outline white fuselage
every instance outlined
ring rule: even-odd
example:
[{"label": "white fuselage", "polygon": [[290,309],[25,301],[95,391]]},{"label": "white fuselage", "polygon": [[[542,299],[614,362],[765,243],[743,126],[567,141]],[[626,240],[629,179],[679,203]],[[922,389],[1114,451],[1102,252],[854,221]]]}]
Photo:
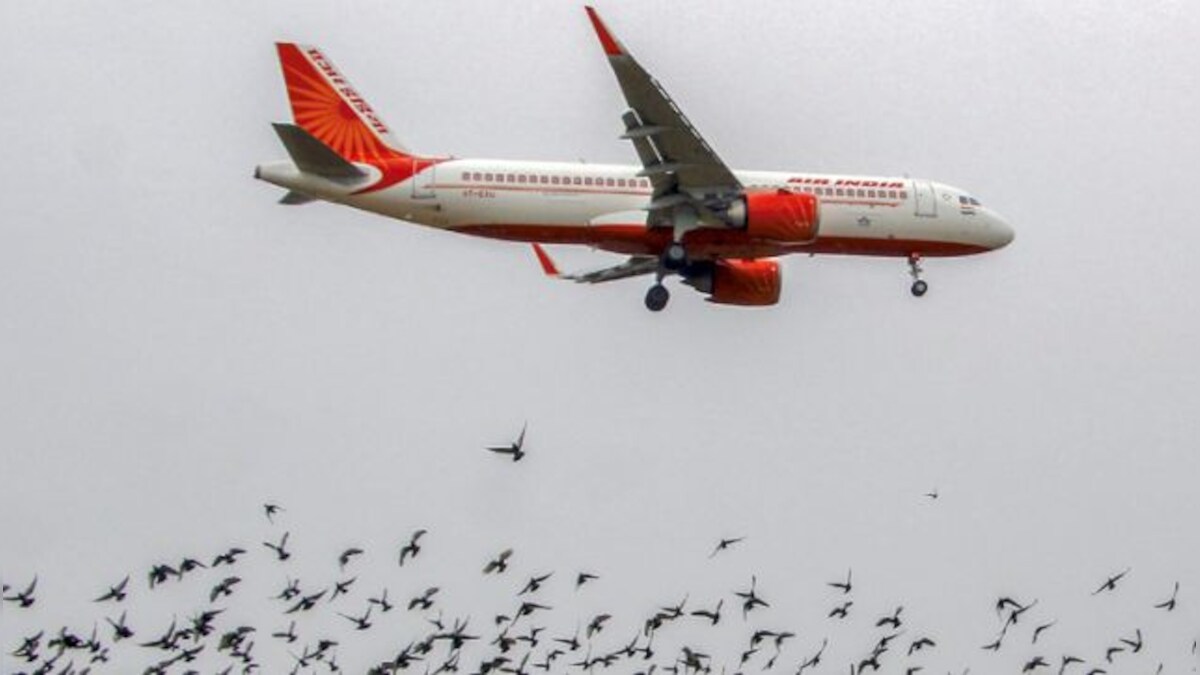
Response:
[{"label": "white fuselage", "polygon": [[[638,177],[638,166],[473,159],[449,159],[433,164],[405,180],[380,191],[362,191],[376,181],[380,171],[367,164],[356,164],[369,174],[358,182],[341,183],[301,172],[288,160],[261,165],[255,174],[263,180],[322,199],[432,227],[509,240],[560,243],[585,243],[626,253],[631,249],[625,244],[605,245],[608,233],[635,234],[627,228],[645,228],[645,208],[652,196],[648,179]],[[1013,231],[1003,219],[958,188],[928,180],[755,171],[734,172],[746,188],[788,188],[818,195],[821,207],[819,241],[779,252],[797,251],[870,255],[962,255],[1001,248],[1013,239]]]}]

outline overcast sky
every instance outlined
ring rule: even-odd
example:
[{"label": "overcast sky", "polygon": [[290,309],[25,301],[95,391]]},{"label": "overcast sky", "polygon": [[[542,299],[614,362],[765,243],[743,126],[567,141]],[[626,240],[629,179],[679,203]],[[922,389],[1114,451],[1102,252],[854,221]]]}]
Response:
[{"label": "overcast sky", "polygon": [[[623,101],[580,5],[561,2],[56,2],[0,3],[0,185],[0,580],[21,586],[37,573],[42,597],[33,611],[0,610],[0,670],[25,631],[72,621],[83,631],[101,614],[87,601],[131,571],[147,635],[194,611],[209,582],[151,597],[142,584],[148,565],[239,543],[251,550],[244,614],[267,630],[286,625],[264,598],[288,573],[332,580],[341,548],[362,544],[361,576],[401,597],[436,581],[445,587],[447,615],[474,615],[482,630],[523,575],[554,568],[561,575],[547,596],[563,633],[601,609],[617,615],[612,643],[627,641],[648,611],[691,594],[698,608],[745,586],[753,573],[773,607],[761,622],[801,633],[780,662],[790,669],[829,636],[833,673],[871,649],[874,619],[904,603],[911,631],[938,639],[926,670],[1012,671],[1036,654],[1102,659],[1104,649],[1141,626],[1148,645],[1122,672],[1193,672],[1198,662],[1200,422],[1200,270],[1193,198],[1200,167],[1200,5],[1189,2],[658,2],[600,2],[611,29],[669,91],[714,148],[735,168],[917,175],[968,189],[1014,224],[1016,243],[993,255],[927,262],[928,297],[912,299],[903,260],[787,258],[782,304],[768,309],[716,308],[682,287],[661,316],[645,312],[641,280],[587,288],[545,280],[527,246],[457,236],[324,204],[283,208],[278,189],[250,178],[255,163],[284,156],[268,123],[290,117],[272,43],[288,39],[321,45],[411,149],[469,157],[634,162],[632,148],[618,139]],[[1035,648],[1025,635],[995,656],[978,648],[995,636],[994,600],[1005,592],[1040,601],[1036,621],[1060,621]],[[736,613],[724,634],[689,626],[682,640],[735,656],[749,631]],[[823,584],[855,568],[857,624],[825,621],[835,598]],[[393,555],[415,527],[430,528],[423,569],[401,575]],[[344,644],[339,658],[360,668],[391,653],[394,644],[379,636]],[[514,579],[484,584],[477,572],[490,554],[514,546]],[[528,420],[529,458],[515,466],[481,451],[511,439]],[[291,529],[296,567],[280,569],[257,542]],[[585,567],[605,575],[592,595],[574,595],[566,578]],[[592,267],[616,260],[601,253],[557,251],[564,265]],[[291,658],[264,638],[259,651],[273,673],[291,666]],[[1129,566],[1133,571],[1113,596],[1089,595],[1104,578]],[[269,526],[259,510],[268,498],[287,506],[281,526]],[[747,536],[728,556],[706,559],[719,536]],[[1182,582],[1176,613],[1151,609]],[[343,611],[356,613],[370,589],[362,588]]]}]

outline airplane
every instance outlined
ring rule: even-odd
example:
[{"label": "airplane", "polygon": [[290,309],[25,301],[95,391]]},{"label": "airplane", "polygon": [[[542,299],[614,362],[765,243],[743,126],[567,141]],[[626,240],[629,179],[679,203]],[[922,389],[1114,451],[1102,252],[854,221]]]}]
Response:
[{"label": "airplane", "polygon": [[[1012,242],[1015,232],[1004,219],[966,191],[937,181],[912,178],[732,170],[703,138],[658,81],[645,70],[590,6],[584,8],[628,105],[621,121],[640,163],[627,165],[455,158],[412,153],[393,137],[389,127],[319,47],[290,43],[276,43],[294,122],[273,125],[291,159],[259,164],[254,177],[289,190],[280,201],[290,206],[321,200],[452,232],[531,244],[545,275],[590,284],[652,274],[654,282],[645,295],[645,307],[657,313],[667,306],[670,294],[663,281],[672,274],[719,305],[766,306],[779,302],[782,280],[778,256],[799,253],[895,257],[907,259],[913,296],[922,297],[929,290],[920,266],[923,258],[978,254],[1002,248]],[[620,264],[589,272],[562,273],[542,244],[584,245],[627,256]]]}]

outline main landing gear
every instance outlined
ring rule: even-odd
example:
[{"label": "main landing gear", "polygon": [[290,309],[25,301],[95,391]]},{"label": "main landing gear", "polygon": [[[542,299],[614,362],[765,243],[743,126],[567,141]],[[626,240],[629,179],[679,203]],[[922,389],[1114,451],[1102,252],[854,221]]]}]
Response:
[{"label": "main landing gear", "polygon": [[661,256],[655,284],[648,289],[645,299],[645,305],[651,312],[660,312],[667,306],[670,296],[670,292],[663,284],[664,277],[671,273],[682,274],[688,264],[688,255],[683,243],[679,241],[673,241],[664,250]]},{"label": "main landing gear", "polygon": [[668,270],[675,271],[682,269],[687,264],[687,257],[686,250],[681,242],[676,241],[669,244],[662,254],[662,266]]},{"label": "main landing gear", "polygon": [[919,253],[913,253],[908,256],[909,274],[913,278],[913,282],[910,288],[912,295],[919,298],[925,295],[928,290],[928,284],[919,277],[923,271],[920,265],[921,258]]},{"label": "main landing gear", "polygon": [[660,312],[665,308],[669,300],[670,295],[669,290],[662,284],[661,279],[648,290],[645,299],[645,304],[648,309],[653,312]]}]

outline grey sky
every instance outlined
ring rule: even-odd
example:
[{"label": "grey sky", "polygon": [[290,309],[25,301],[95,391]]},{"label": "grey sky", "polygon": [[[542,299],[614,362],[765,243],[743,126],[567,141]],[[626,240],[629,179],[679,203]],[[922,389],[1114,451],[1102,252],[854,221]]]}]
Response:
[{"label": "grey sky", "polygon": [[[0,477],[0,579],[14,584],[40,573],[44,600],[32,617],[0,608],[0,643],[6,654],[26,626],[68,622],[107,584],[160,560],[249,543],[264,591],[281,579],[257,542],[275,535],[257,511],[263,499],[282,501],[298,547],[296,569],[334,577],[333,556],[349,542],[371,548],[362,568],[401,596],[440,576],[457,612],[503,604],[476,571],[496,549],[517,547],[518,574],[592,567],[606,576],[594,596],[556,592],[565,626],[601,607],[623,619],[612,641],[625,640],[646,611],[693,591],[699,605],[745,584],[754,571],[776,606],[773,622],[802,629],[789,669],[828,633],[843,663],[870,648],[868,620],[904,603],[917,630],[941,639],[928,668],[996,672],[1034,654],[1027,645],[993,657],[979,650],[996,626],[990,606],[1001,592],[1041,598],[1042,617],[1061,620],[1043,654],[1096,653],[1139,624],[1153,640],[1139,667],[1195,668],[1198,452],[1199,235],[1190,205],[1200,156],[1199,6],[1183,2],[861,2],[834,3],[600,3],[610,27],[666,87],[721,156],[736,168],[911,174],[970,189],[1015,225],[1017,242],[993,256],[928,262],[929,297],[911,299],[902,260],[788,258],[782,305],[768,310],[721,309],[681,292],[661,317],[644,311],[638,281],[588,288],[546,281],[527,247],[444,234],[327,205],[281,208],[277,190],[250,178],[255,163],[284,156],[268,124],[289,116],[272,41],[319,43],[412,149],[465,156],[634,162],[620,135],[621,97],[579,4],[557,2],[185,3],[4,3],[0,8],[0,150]],[[860,583],[858,627],[827,625],[828,582],[852,566]],[[394,572],[394,546],[419,525],[432,531],[421,579]],[[517,468],[484,455],[479,448],[512,437],[528,419],[531,457]],[[161,630],[178,604],[142,593],[149,631]],[[746,546],[723,560],[705,559],[718,536],[746,533]],[[1106,574],[1135,569],[1116,597],[1087,596]],[[1181,610],[1168,618],[1148,609],[1181,580]],[[610,256],[557,250],[565,265],[597,266]],[[738,623],[722,652],[735,655],[742,639]],[[930,505],[920,495],[937,485],[943,498]]]}]

